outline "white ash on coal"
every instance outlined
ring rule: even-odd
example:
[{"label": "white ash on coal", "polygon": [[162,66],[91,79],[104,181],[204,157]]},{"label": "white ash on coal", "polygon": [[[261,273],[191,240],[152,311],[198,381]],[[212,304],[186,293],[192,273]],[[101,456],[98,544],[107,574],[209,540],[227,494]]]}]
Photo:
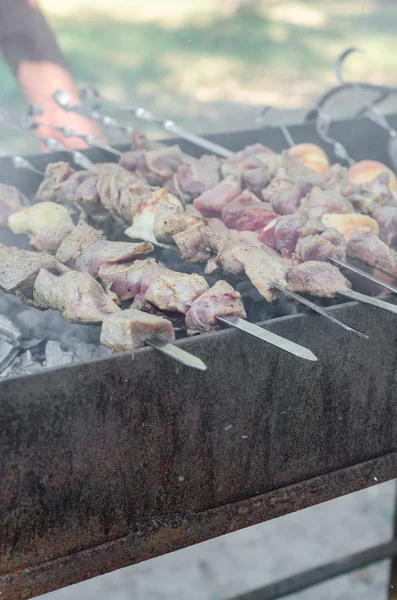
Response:
[{"label": "white ash on coal", "polygon": [[113,351],[100,345],[100,327],[76,325],[66,322],[58,312],[50,310],[42,312],[32,307],[28,307],[17,298],[0,292],[0,378],[33,373],[46,368],[56,367],[112,354]]}]

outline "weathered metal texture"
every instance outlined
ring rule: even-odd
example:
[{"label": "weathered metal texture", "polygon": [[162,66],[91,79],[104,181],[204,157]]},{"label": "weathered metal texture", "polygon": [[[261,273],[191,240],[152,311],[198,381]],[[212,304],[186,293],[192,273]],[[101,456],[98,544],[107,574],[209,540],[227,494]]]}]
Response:
[{"label": "weathered metal texture", "polygon": [[[196,373],[170,361],[148,348],[137,351],[134,358],[126,354],[0,382],[0,590],[5,598],[26,598],[243,527],[320,502],[397,475],[394,451],[396,444],[397,346],[396,318],[391,314],[350,302],[330,309],[340,319],[370,336],[369,342],[354,336],[318,317],[300,315],[278,319],[266,324],[271,330],[310,348],[320,359],[315,364],[302,361],[230,329],[177,343],[201,357],[209,366],[207,373]],[[279,148],[261,133],[241,134],[239,145],[260,140]],[[217,141],[236,148],[237,133],[230,138],[215,136]],[[6,180],[18,183],[17,174],[10,168]],[[4,180],[6,163],[0,160],[0,180]],[[40,168],[47,157],[34,159]],[[310,142],[310,126],[304,126]],[[26,180],[32,190],[33,179]]]},{"label": "weathered metal texture", "polygon": [[[231,504],[393,452],[396,438],[395,400],[397,392],[397,330],[394,315],[349,303],[332,309],[335,315],[371,336],[369,343],[315,316],[282,317],[266,325],[271,329],[311,348],[319,358],[319,363],[308,363],[230,330],[179,342],[185,349],[194,351],[210,366],[207,373],[194,373],[146,348],[137,352],[133,361],[129,354],[4,381],[0,385],[0,487],[0,573],[5,574],[47,563],[46,576],[35,584],[34,569],[14,597],[24,598],[131,563],[131,549],[124,554],[115,540],[129,536],[131,545],[139,547],[134,562],[259,521],[256,512],[249,510],[231,523]],[[358,481],[332,477],[320,494],[303,484],[271,509],[271,517],[357,489]],[[87,570],[85,562],[70,556],[64,580],[54,560],[105,544],[105,551],[93,550]],[[205,520],[215,508],[219,517],[216,524],[205,526]],[[395,461],[382,477],[386,478],[397,475]],[[197,523],[185,531],[188,522]],[[197,514],[208,513],[197,521]]]},{"label": "weathered metal texture", "polygon": [[[394,477],[397,469],[397,453],[392,453],[385,456],[283,488],[245,500],[200,513],[191,513],[179,519],[174,518],[168,523],[164,519],[150,523],[118,539],[19,571],[0,578],[0,589],[2,600],[24,600],[33,596],[75,583],[80,580],[109,572],[193,544],[197,538],[200,531],[200,541],[224,534],[305,508],[372,485],[375,479],[380,483]],[[316,571],[326,569],[328,565],[315,570],[318,579],[320,574]],[[309,571],[305,580],[312,584]],[[343,570],[343,561],[339,561],[339,570]],[[390,547],[386,555],[391,555]]]}]

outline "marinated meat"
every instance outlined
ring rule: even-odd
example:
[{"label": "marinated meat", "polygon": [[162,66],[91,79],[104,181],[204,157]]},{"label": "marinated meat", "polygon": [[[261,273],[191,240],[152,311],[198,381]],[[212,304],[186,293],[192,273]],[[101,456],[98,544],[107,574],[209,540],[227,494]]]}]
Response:
[{"label": "marinated meat", "polygon": [[397,204],[389,186],[390,178],[388,173],[384,172],[376,177],[373,181],[358,185],[347,183],[343,191],[343,195],[347,197],[354,207],[354,209],[365,214],[372,214],[379,205],[390,204]]},{"label": "marinated meat", "polygon": [[326,261],[330,257],[338,258],[343,260],[346,256],[346,243],[344,237],[335,229],[325,227],[320,221],[310,220],[299,230],[299,237],[294,254],[294,261],[304,262],[307,261]]},{"label": "marinated meat", "polygon": [[193,206],[201,212],[205,216],[211,217],[220,215],[223,207],[241,194],[241,188],[238,182],[232,177],[228,177],[212,188],[199,196],[193,201]]},{"label": "marinated meat", "polygon": [[33,297],[33,284],[41,268],[43,268],[53,273],[61,274],[69,271],[66,267],[58,262],[54,257],[43,253],[39,254],[0,244],[0,288],[3,292],[14,294],[21,297],[25,301],[30,301]]},{"label": "marinated meat", "polygon": [[308,261],[286,270],[286,280],[288,284],[288,289],[297,292],[307,293],[315,296],[322,297],[333,298],[338,291],[345,291],[351,288],[351,284],[342,274],[339,269],[329,263],[316,261]]},{"label": "marinated meat", "polygon": [[57,252],[63,240],[75,229],[75,225],[72,223],[64,223],[66,224],[48,225],[41,229],[37,234],[30,238],[30,245],[37,250],[41,252],[46,252],[55,255]]},{"label": "marinated meat", "polygon": [[36,197],[36,202],[47,201],[58,202],[58,193],[60,185],[70,177],[75,172],[73,168],[71,168],[69,164],[65,162],[59,162],[55,163],[48,163],[48,164],[45,170],[45,176],[37,192]]},{"label": "marinated meat", "polygon": [[56,254],[56,259],[64,264],[72,267],[85,248],[87,248],[92,244],[101,238],[101,232],[83,222],[81,222],[61,243]]},{"label": "marinated meat", "polygon": [[157,307],[161,310],[170,311],[175,311],[186,314],[195,299],[202,294],[208,289],[208,285],[205,279],[201,276],[194,273],[190,274],[180,273],[161,268],[154,276],[151,273],[151,281],[149,285],[145,284],[145,268],[142,278],[142,286],[141,293],[146,301]]},{"label": "marinated meat", "polygon": [[95,241],[88,246],[84,248],[74,263],[74,268],[80,271],[89,273],[94,277],[98,276],[99,270],[102,265],[120,263],[126,262],[143,256],[149,253],[153,250],[153,245],[147,242],[135,243],[121,242],[104,240],[100,239]]},{"label": "marinated meat", "polygon": [[372,216],[377,222],[379,226],[379,235],[380,239],[393,248],[397,249],[397,204],[383,204],[385,205],[380,205],[373,211]]},{"label": "marinated meat", "polygon": [[362,229],[351,238],[347,246],[347,255],[351,258],[355,258],[392,276],[397,278],[397,252],[384,243],[379,237],[375,235],[368,229]]},{"label": "marinated meat", "polygon": [[220,180],[220,160],[214,156],[210,155],[204,155],[199,159],[185,160],[181,163],[175,176],[176,180],[176,186],[177,196],[185,200],[190,200],[209,190],[218,184]]},{"label": "marinated meat", "polygon": [[59,276],[53,274],[43,267],[35,279],[33,287],[33,301],[35,306],[42,309],[51,309],[58,310],[65,319],[73,323],[89,324],[102,322],[105,315],[120,312],[119,308],[104,291],[101,286],[90,274],[73,271],[69,271]]},{"label": "marinated meat", "polygon": [[22,209],[29,206],[29,201],[18,189],[13,186],[4,184],[0,184],[0,227],[6,227],[7,225],[9,216]]},{"label": "marinated meat", "polygon": [[193,301],[192,305],[186,314],[185,322],[188,329],[188,335],[196,333],[210,331],[217,323],[217,317],[227,315],[232,315],[243,318],[246,318],[245,310],[240,295],[231,285],[224,281],[220,280],[216,284]]},{"label": "marinated meat", "polygon": [[99,267],[99,276],[108,290],[116,294],[118,298],[122,301],[134,298],[141,293],[143,270],[150,264],[157,267],[158,263],[153,259],[146,259],[144,260],[137,260],[132,264],[104,264]]},{"label": "marinated meat", "polygon": [[348,186],[348,168],[341,166],[338,162],[329,168],[324,174],[321,179],[318,185],[322,189],[336,189],[342,191]]},{"label": "marinated meat", "polygon": [[260,201],[254,194],[246,190],[236,198],[224,206],[221,213],[221,219],[229,229],[256,231],[260,231],[272,220],[277,216],[273,211],[271,205]]},{"label": "marinated meat", "polygon": [[301,207],[300,211],[306,220],[313,219],[321,219],[322,216],[327,213],[348,213],[355,212],[352,205],[337,189],[323,190],[318,187],[313,187],[309,194],[301,201]]},{"label": "marinated meat", "polygon": [[175,201],[176,197],[168,193],[168,200],[157,203],[154,219],[153,232],[157,241],[169,244],[173,243],[173,236],[183,231],[189,226],[199,222],[203,219],[202,215],[190,205],[184,210],[181,203]]},{"label": "marinated meat", "polygon": [[310,191],[312,187],[311,183],[302,182],[294,183],[279,177],[275,177],[268,186],[262,189],[261,196],[265,202],[270,202],[275,212],[281,215],[293,214],[299,208],[301,201]]},{"label": "marinated meat", "polygon": [[102,344],[119,352],[135,349],[144,346],[145,341],[156,336],[166,341],[171,342],[175,340],[175,334],[171,322],[165,318],[133,309],[129,309],[105,317],[102,324],[100,340]]},{"label": "marinated meat", "polygon": [[299,238],[299,229],[304,225],[305,220],[299,212],[292,214],[279,217],[268,224],[258,236],[259,241],[276,250],[279,251],[284,258],[291,258],[295,250],[295,248]]},{"label": "marinated meat", "polygon": [[82,170],[73,173],[63,182],[59,184],[58,188],[57,197],[57,201],[62,204],[69,206],[74,206],[76,201],[76,194],[77,190],[81,184],[92,176],[90,172]]}]

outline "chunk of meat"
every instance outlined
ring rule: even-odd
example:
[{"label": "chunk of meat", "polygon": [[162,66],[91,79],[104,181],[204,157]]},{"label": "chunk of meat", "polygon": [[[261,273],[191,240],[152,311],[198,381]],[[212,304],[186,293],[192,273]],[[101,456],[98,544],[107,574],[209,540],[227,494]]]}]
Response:
[{"label": "chunk of meat", "polygon": [[173,243],[173,236],[183,231],[189,226],[199,222],[203,219],[202,215],[190,205],[185,212],[181,203],[175,201],[176,197],[168,193],[168,201],[160,202],[157,205],[154,218],[153,232],[157,241],[169,244]]},{"label": "chunk of meat", "polygon": [[[146,151],[145,156],[147,169],[150,174],[154,175],[159,184],[167,180],[172,178],[177,171],[183,160],[183,156],[180,148],[177,144],[169,147]],[[152,185],[156,184],[153,180]]]},{"label": "chunk of meat", "polygon": [[322,189],[336,189],[342,191],[347,187],[348,183],[348,169],[344,167],[338,163],[336,163],[329,168],[323,175],[318,185]]},{"label": "chunk of meat", "polygon": [[393,248],[397,249],[397,205],[389,204],[383,204],[385,205],[380,205],[373,211],[372,216],[377,222],[379,226],[379,235],[380,239]]},{"label": "chunk of meat", "polygon": [[348,182],[343,190],[343,194],[351,202],[354,207],[354,209],[365,214],[372,214],[379,205],[388,204],[396,204],[396,201],[390,188],[390,175],[386,172],[382,172],[372,181],[357,185],[349,183]]},{"label": "chunk of meat", "polygon": [[9,216],[22,209],[29,206],[29,202],[23,193],[13,186],[4,184],[0,184],[0,227],[6,227],[7,225]]},{"label": "chunk of meat", "polygon": [[231,285],[224,281],[220,280],[213,286],[196,299],[186,314],[185,320],[189,335],[200,332],[209,332],[217,323],[217,317],[227,315],[231,315],[243,318],[246,318],[244,306],[242,302],[240,293],[235,290]]},{"label": "chunk of meat", "polygon": [[318,187],[313,187],[309,194],[301,201],[301,211],[306,220],[311,219],[317,219],[321,220],[322,216],[327,213],[350,213],[354,212],[352,205],[337,189],[323,190]]},{"label": "chunk of meat", "polygon": [[269,204],[262,202],[252,193],[246,190],[236,198],[224,206],[221,213],[221,218],[225,225],[231,229],[255,231],[261,231],[276,215]]},{"label": "chunk of meat", "polygon": [[133,309],[129,309],[105,317],[102,324],[100,340],[102,344],[119,352],[135,349],[144,346],[145,341],[156,336],[166,341],[171,342],[175,340],[175,335],[172,324],[170,321],[162,317]]},{"label": "chunk of meat", "polygon": [[198,196],[193,202],[193,206],[201,212],[205,216],[216,216],[220,215],[223,207],[224,206],[238,196],[241,192],[241,188],[238,182],[232,177],[228,177],[211,189]]},{"label": "chunk of meat", "polygon": [[330,257],[344,259],[346,255],[346,242],[344,238],[336,229],[325,227],[321,221],[314,220],[310,220],[299,229],[299,237],[294,254],[294,261],[298,261],[302,262],[309,261],[326,261]]},{"label": "chunk of meat", "polygon": [[186,314],[195,299],[208,289],[208,284],[203,277],[195,273],[191,274],[180,273],[166,269],[161,268],[151,276],[151,281],[149,285],[145,286],[145,272],[144,270],[141,287],[141,293],[146,301],[157,307],[161,310],[170,311],[175,311]]},{"label": "chunk of meat", "polygon": [[57,202],[58,200],[58,191],[61,184],[65,181],[75,172],[73,168],[71,168],[69,164],[63,161],[55,163],[48,163],[45,172],[44,178],[38,189],[36,196],[36,202],[48,201]]},{"label": "chunk of meat", "polygon": [[295,248],[299,238],[299,229],[304,225],[305,220],[299,212],[292,214],[279,217],[268,224],[258,236],[258,240],[277,251],[285,258],[291,258],[295,250]]},{"label": "chunk of meat", "polygon": [[183,231],[173,236],[175,242],[183,259],[193,262],[205,262],[215,253],[228,243],[231,238],[231,231],[218,219],[207,219],[198,222],[188,227]]},{"label": "chunk of meat", "polygon": [[396,278],[397,278],[397,252],[384,243],[380,238],[372,233],[370,229],[363,228],[351,238],[347,246],[347,255],[351,258],[355,258]]},{"label": "chunk of meat", "polygon": [[149,253],[153,250],[153,245],[147,242],[133,243],[102,240],[95,241],[87,247],[83,249],[81,253],[77,258],[74,264],[74,268],[80,271],[89,273],[94,277],[98,276],[101,265],[127,262],[145,255]]},{"label": "chunk of meat", "polygon": [[204,192],[211,189],[219,183],[220,179],[220,161],[217,157],[210,155],[205,155],[198,159],[193,159],[188,161],[184,160],[180,165],[176,174],[177,196],[186,200],[195,198]]},{"label": "chunk of meat", "polygon": [[134,298],[141,293],[143,272],[145,268],[150,264],[154,266],[159,264],[153,259],[146,259],[144,260],[136,260],[132,265],[126,264],[102,264],[99,268],[99,276],[106,286],[109,291],[116,294],[118,298],[122,301],[128,300]]},{"label": "chunk of meat", "polygon": [[105,315],[120,312],[119,308],[104,291],[101,286],[90,274],[73,271],[69,271],[59,276],[55,275],[43,267],[35,279],[33,287],[33,300],[36,307],[43,309],[51,309],[58,310],[65,319],[73,323],[88,324],[101,323]]},{"label": "chunk of meat", "polygon": [[101,238],[101,232],[92,227],[84,222],[80,222],[78,225],[61,243],[56,254],[56,259],[64,264],[72,267],[85,248],[89,247],[93,243]]},{"label": "chunk of meat", "polygon": [[276,158],[279,162],[282,158],[277,155],[269,148],[259,143],[254,144],[246,147],[242,150],[233,154],[232,156],[222,161],[221,168],[222,176],[225,178],[231,175],[239,179],[246,160],[259,155],[271,155]]},{"label": "chunk of meat", "polygon": [[158,245],[160,241],[156,235],[156,223],[157,225],[157,230],[165,235],[163,230],[164,225],[156,215],[160,207],[164,207],[160,214],[164,215],[164,211],[169,213],[170,211],[174,214],[179,213],[181,216],[184,212],[180,200],[171,194],[164,188],[160,188],[150,193],[150,195],[143,200],[137,209],[131,225],[124,231],[125,235],[133,239],[143,239]]},{"label": "chunk of meat", "polygon": [[63,240],[74,230],[75,226],[73,223],[64,223],[66,224],[48,225],[42,229],[37,234],[30,238],[30,245],[37,250],[41,252],[46,252],[55,255],[57,252]]},{"label": "chunk of meat", "polygon": [[306,182],[302,182],[294,183],[279,177],[275,177],[268,186],[262,189],[261,196],[265,202],[270,202],[275,212],[281,215],[293,214],[299,207],[303,198],[310,192],[312,185]]},{"label": "chunk of meat", "polygon": [[351,284],[342,274],[339,269],[329,263],[316,261],[309,261],[290,268],[286,272],[286,280],[288,284],[288,289],[297,292],[305,292],[312,295],[320,297],[333,298],[338,291],[346,291],[351,288]]},{"label": "chunk of meat", "polygon": [[42,253],[29,252],[15,247],[10,247],[0,244],[0,288],[3,292],[14,294],[21,297],[24,301],[32,299],[33,295],[33,284],[41,268],[44,268],[51,272],[59,274],[64,273],[69,270],[65,266],[61,264],[52,256]]},{"label": "chunk of meat", "polygon": [[91,177],[91,172],[82,170],[72,173],[66,180],[59,184],[58,188],[57,197],[57,201],[62,204],[69,206],[74,206],[76,201],[76,192],[80,185],[85,181]]},{"label": "chunk of meat", "polygon": [[62,205],[52,202],[40,202],[20,211],[13,213],[8,220],[8,226],[15,234],[25,234],[31,237],[35,236],[41,232],[45,227],[50,226],[66,225],[73,228],[73,222],[67,209]]}]

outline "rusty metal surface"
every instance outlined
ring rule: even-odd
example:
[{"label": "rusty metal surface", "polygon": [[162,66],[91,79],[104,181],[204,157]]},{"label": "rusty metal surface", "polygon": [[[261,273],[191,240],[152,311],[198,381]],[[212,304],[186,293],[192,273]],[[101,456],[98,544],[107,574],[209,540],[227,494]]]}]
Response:
[{"label": "rusty metal surface", "polygon": [[[26,598],[246,526],[397,476],[394,451],[396,446],[397,346],[396,318],[391,314],[351,302],[330,309],[337,317],[370,336],[367,342],[313,315],[284,317],[265,324],[273,331],[310,348],[320,360],[315,364],[302,361],[230,329],[177,343],[209,364],[207,373],[195,373],[164,358],[148,348],[137,351],[133,360],[129,353],[0,382],[0,590],[5,598]],[[0,173],[4,173],[5,163],[0,161]],[[17,176],[9,170],[8,181]],[[239,144],[248,143],[247,133]],[[249,141],[260,138],[258,131]]]},{"label": "rusty metal surface", "polygon": [[2,600],[21,600],[75,583],[84,579],[109,572],[193,544],[197,539],[197,532],[200,531],[200,541],[221,535],[311,506],[314,502],[319,503],[372,485],[375,477],[379,483],[395,477],[397,469],[397,454],[393,453],[382,457],[281,489],[201,513],[194,513],[187,515],[179,520],[153,522],[123,537],[80,552],[34,566],[0,578],[0,589]]},{"label": "rusty metal surface", "polygon": [[[130,355],[120,355],[99,361],[52,370],[45,373],[7,380],[0,384],[0,468],[2,484],[0,490],[0,574],[7,574],[48,562],[46,582],[35,588],[33,574],[28,596],[65,584],[53,560],[105,544],[106,552],[93,551],[89,570],[82,561],[73,559],[68,584],[109,570],[117,544],[109,543],[126,536],[139,541],[136,560],[158,555],[173,547],[168,537],[179,538],[174,547],[195,543],[224,532],[230,519],[230,507],[225,514],[225,521],[209,532],[205,521],[209,513],[188,530],[187,536],[178,530],[182,522],[195,522],[195,515],[219,508],[391,453],[395,447],[395,399],[397,392],[397,331],[393,315],[350,303],[332,309],[335,315],[370,335],[369,343],[314,316],[283,317],[267,324],[272,330],[308,346],[319,356],[319,363],[309,364],[230,330],[178,342],[188,350],[194,351],[211,366],[206,374],[189,371],[145,348],[137,352],[133,361]],[[307,493],[305,483],[275,506],[271,517],[357,489],[353,481],[346,487],[343,479],[336,478],[334,485],[325,486],[323,493]],[[254,511],[249,510],[234,528],[259,522]],[[149,535],[163,524],[163,538]],[[116,563],[118,567],[131,563],[127,555]],[[394,465],[386,477],[397,475]]]}]

